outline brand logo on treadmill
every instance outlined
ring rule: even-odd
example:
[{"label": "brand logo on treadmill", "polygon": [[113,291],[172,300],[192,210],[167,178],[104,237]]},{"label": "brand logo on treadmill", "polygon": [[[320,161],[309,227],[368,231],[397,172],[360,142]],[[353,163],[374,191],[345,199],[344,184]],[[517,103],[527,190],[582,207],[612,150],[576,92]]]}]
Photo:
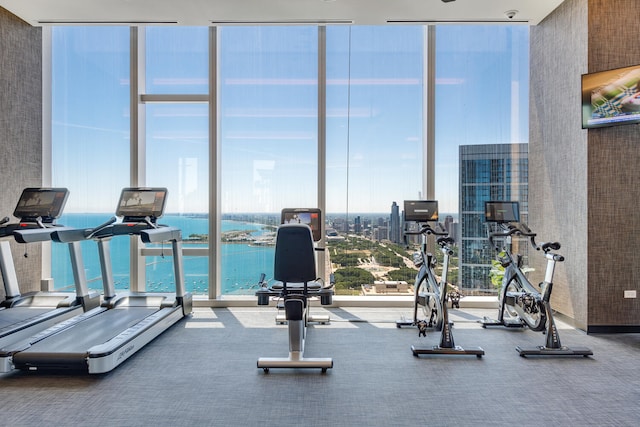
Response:
[{"label": "brand logo on treadmill", "polygon": [[127,357],[127,355],[133,351],[135,347],[132,343],[129,347],[127,347],[121,351],[118,355],[117,360],[118,361]]}]

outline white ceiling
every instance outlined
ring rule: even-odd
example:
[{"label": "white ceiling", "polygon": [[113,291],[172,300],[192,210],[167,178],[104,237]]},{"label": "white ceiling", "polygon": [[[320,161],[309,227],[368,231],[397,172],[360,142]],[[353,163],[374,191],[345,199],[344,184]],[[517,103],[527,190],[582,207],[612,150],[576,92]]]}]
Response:
[{"label": "white ceiling", "polygon": [[[447,2],[440,0],[0,0],[0,5],[31,25],[40,26],[68,24],[73,25],[96,24],[185,25],[206,26],[214,24],[292,24],[352,23],[358,25],[377,25],[400,22],[433,23],[506,23],[510,22],[536,25],[561,4],[564,0],[455,0]],[[517,11],[511,19],[507,17],[505,11]]]}]

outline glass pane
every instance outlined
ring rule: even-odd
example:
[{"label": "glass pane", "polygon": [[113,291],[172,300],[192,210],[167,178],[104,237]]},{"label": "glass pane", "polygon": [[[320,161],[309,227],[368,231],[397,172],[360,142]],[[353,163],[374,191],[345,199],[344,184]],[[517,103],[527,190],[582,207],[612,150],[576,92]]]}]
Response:
[{"label": "glass pane", "polygon": [[406,280],[411,284],[417,271],[405,266],[402,256],[410,257],[402,246],[401,221],[404,200],[419,198],[422,190],[423,58],[423,28],[407,26],[351,27],[327,27],[327,200],[328,254],[336,281],[336,294],[363,294],[363,285],[373,285],[375,280],[388,281]]},{"label": "glass pane", "polygon": [[439,26],[436,31],[436,197],[439,201],[441,212],[449,213],[454,220],[453,229],[460,246],[460,281],[456,284],[461,286],[464,294],[493,294],[494,290],[489,277],[493,252],[488,246],[486,225],[484,221],[484,202],[488,200],[520,200],[522,213],[526,205],[528,168],[527,153],[528,131],[528,60],[529,26]]},{"label": "glass pane", "polygon": [[172,27],[152,26],[146,28],[146,94],[208,94],[208,83],[208,27]]},{"label": "glass pane", "polygon": [[221,293],[254,295],[255,290],[248,289],[257,283],[261,273],[265,273],[268,280],[273,277],[273,226],[279,223],[282,208],[317,207],[317,28],[300,26],[265,26],[261,27],[219,27],[219,136],[221,147],[221,188],[222,240]]},{"label": "glass pane", "polygon": [[[88,228],[96,226],[114,214],[121,188],[127,186],[129,179],[129,88],[129,27],[78,27],[70,26],[52,28],[52,130],[53,186],[68,187],[70,194],[64,214],[59,223],[67,226]],[[73,277],[66,245],[52,244],[52,275],[56,289],[73,289]],[[114,254],[113,259],[114,275],[118,286],[128,286],[128,242],[124,239],[113,239]],[[87,249],[83,251],[86,273],[92,289],[102,289],[96,245],[92,242],[85,242]],[[125,245],[121,251],[117,245]]]},{"label": "glass pane", "polygon": [[[159,222],[178,227],[182,230],[183,248],[208,248],[208,199],[209,149],[208,126],[209,121],[208,104],[191,104],[187,103],[171,104],[147,104],[146,109],[147,128],[146,147],[146,185],[152,187],[167,187],[168,195],[164,216]],[[171,292],[175,291],[172,258],[159,256],[146,258],[147,268],[146,284],[149,291]],[[208,257],[184,257],[184,272],[187,291],[194,293],[206,293],[208,289]]]}]

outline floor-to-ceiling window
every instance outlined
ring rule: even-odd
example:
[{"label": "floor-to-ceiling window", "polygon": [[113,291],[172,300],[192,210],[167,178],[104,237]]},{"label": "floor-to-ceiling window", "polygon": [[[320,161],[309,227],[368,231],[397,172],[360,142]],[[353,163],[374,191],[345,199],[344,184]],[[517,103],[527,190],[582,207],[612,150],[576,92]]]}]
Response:
[{"label": "floor-to-ceiling window", "polygon": [[336,26],[327,28],[327,226],[329,231],[327,252],[331,270],[334,274],[337,294],[361,294],[377,281],[411,280],[416,273],[405,265],[406,254],[402,244],[400,219],[404,200],[415,200],[422,196],[423,153],[424,41],[424,28],[420,26]]},{"label": "floor-to-ceiling window", "polygon": [[489,279],[493,251],[488,247],[486,224],[484,220],[484,200],[518,200],[522,203],[521,212],[526,212],[528,165],[526,157],[528,137],[528,60],[529,26],[486,26],[441,26],[436,29],[436,86],[435,193],[443,213],[451,215],[459,250],[455,262],[459,268],[453,279],[465,293],[491,294],[494,290]]},{"label": "floor-to-ceiling window", "polygon": [[[209,85],[209,46],[208,27],[163,27],[144,28],[144,52],[143,57],[145,65],[141,91],[145,96],[143,121],[145,126],[144,139],[138,142],[144,146],[144,176],[145,186],[168,188],[168,198],[164,217],[161,222],[182,228],[184,248],[190,249],[199,248],[204,256],[184,256],[185,285],[188,291],[198,295],[206,295],[208,291],[208,259],[205,252],[209,245],[208,236],[209,214],[209,107],[207,101],[195,102],[194,95],[208,101]],[[174,289],[173,266],[170,257],[155,256],[146,258],[146,291],[170,291]]]},{"label": "floor-to-ceiling window", "polygon": [[[214,46],[208,28],[170,27],[138,27],[138,64],[130,67],[130,27],[56,27],[52,29],[53,184],[71,188],[67,212],[78,216],[69,225],[91,226],[114,212],[119,190],[131,184],[133,175],[144,185],[168,187],[169,200],[164,221],[181,227],[191,255],[184,263],[187,289],[206,297],[209,288],[208,263],[212,253],[219,254],[220,283],[215,284],[218,294],[252,295],[260,273],[272,276],[274,226],[278,224],[282,207],[317,207],[321,195],[326,193],[327,264],[321,267],[334,274],[339,293],[360,294],[375,280],[410,280],[414,274],[401,241],[403,200],[425,198],[425,153],[428,97],[435,96],[435,179],[435,197],[440,203],[441,221],[448,220],[453,234],[462,237],[459,201],[459,145],[527,142],[528,26],[445,26],[437,28],[435,54],[435,94],[428,94],[426,26],[326,26],[326,40],[317,26],[218,26]],[[171,264],[160,256],[146,259],[147,290],[166,290],[163,266]],[[63,261],[67,249],[54,247],[54,277],[57,285],[68,286],[72,281]],[[137,133],[132,139],[130,99],[138,101]],[[220,221],[220,240],[209,241],[209,221]],[[137,165],[128,158],[134,138],[142,157]],[[325,182],[319,181],[319,151],[326,154]],[[136,94],[130,95],[131,68],[137,70]],[[85,251],[90,276],[98,276],[99,269],[93,268],[90,251]],[[211,211],[210,191],[217,195],[219,218]],[[119,273],[121,286],[128,286],[126,261]],[[211,94],[215,94],[217,117],[210,117]],[[208,164],[212,150],[219,152],[217,164]],[[211,139],[211,120],[216,120],[216,138]],[[319,135],[318,123],[324,123],[324,139]],[[326,97],[326,110],[320,109],[322,96]]]},{"label": "floor-to-ceiling window", "polygon": [[[129,27],[79,27],[54,27],[51,32],[52,63],[51,130],[52,162],[52,182],[54,186],[67,187],[70,193],[60,224],[88,228],[96,226],[114,215],[121,188],[129,184],[130,169],[129,64]],[[54,244],[52,248],[52,273],[55,289],[73,289],[73,282],[67,249],[64,245]],[[87,277],[91,288],[101,289],[101,278],[96,245],[92,242],[83,242],[83,248]],[[114,278],[118,287],[128,287],[128,260],[114,258]],[[115,250],[128,252],[128,241],[122,240],[114,243]]]},{"label": "floor-to-ceiling window", "polygon": [[317,207],[318,96],[317,26],[271,26],[255,27],[233,26],[218,28],[218,94],[221,183],[220,192],[222,220],[221,265],[222,283],[218,286],[222,294],[252,294],[262,272],[269,281],[273,276],[274,228],[279,222],[282,208]]}]

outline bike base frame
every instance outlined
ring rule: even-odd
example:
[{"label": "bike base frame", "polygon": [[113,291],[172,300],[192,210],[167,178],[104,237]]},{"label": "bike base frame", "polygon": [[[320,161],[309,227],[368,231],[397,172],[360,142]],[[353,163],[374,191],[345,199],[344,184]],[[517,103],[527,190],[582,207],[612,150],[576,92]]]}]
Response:
[{"label": "bike base frame", "polygon": [[532,356],[582,356],[587,357],[593,355],[593,352],[589,349],[585,347],[575,347],[571,348],[567,347],[553,348],[543,346],[525,347],[518,346],[516,349],[521,357]]},{"label": "bike base frame", "polygon": [[411,347],[414,356],[439,354],[446,355],[474,355],[478,358],[480,358],[485,354],[484,350],[480,347],[469,347],[465,348],[457,346],[451,348],[447,348],[439,346],[427,347],[420,347],[415,345]]},{"label": "bike base frame", "polygon": [[513,320],[506,320],[498,321],[500,320],[491,319],[485,316],[483,319],[478,321],[482,326],[484,328],[491,326],[502,326],[510,328],[524,328],[525,324],[519,319]]},{"label": "bike base frame", "polygon": [[408,327],[416,327],[416,322],[411,320],[397,320],[396,322],[396,326],[397,328]]}]

